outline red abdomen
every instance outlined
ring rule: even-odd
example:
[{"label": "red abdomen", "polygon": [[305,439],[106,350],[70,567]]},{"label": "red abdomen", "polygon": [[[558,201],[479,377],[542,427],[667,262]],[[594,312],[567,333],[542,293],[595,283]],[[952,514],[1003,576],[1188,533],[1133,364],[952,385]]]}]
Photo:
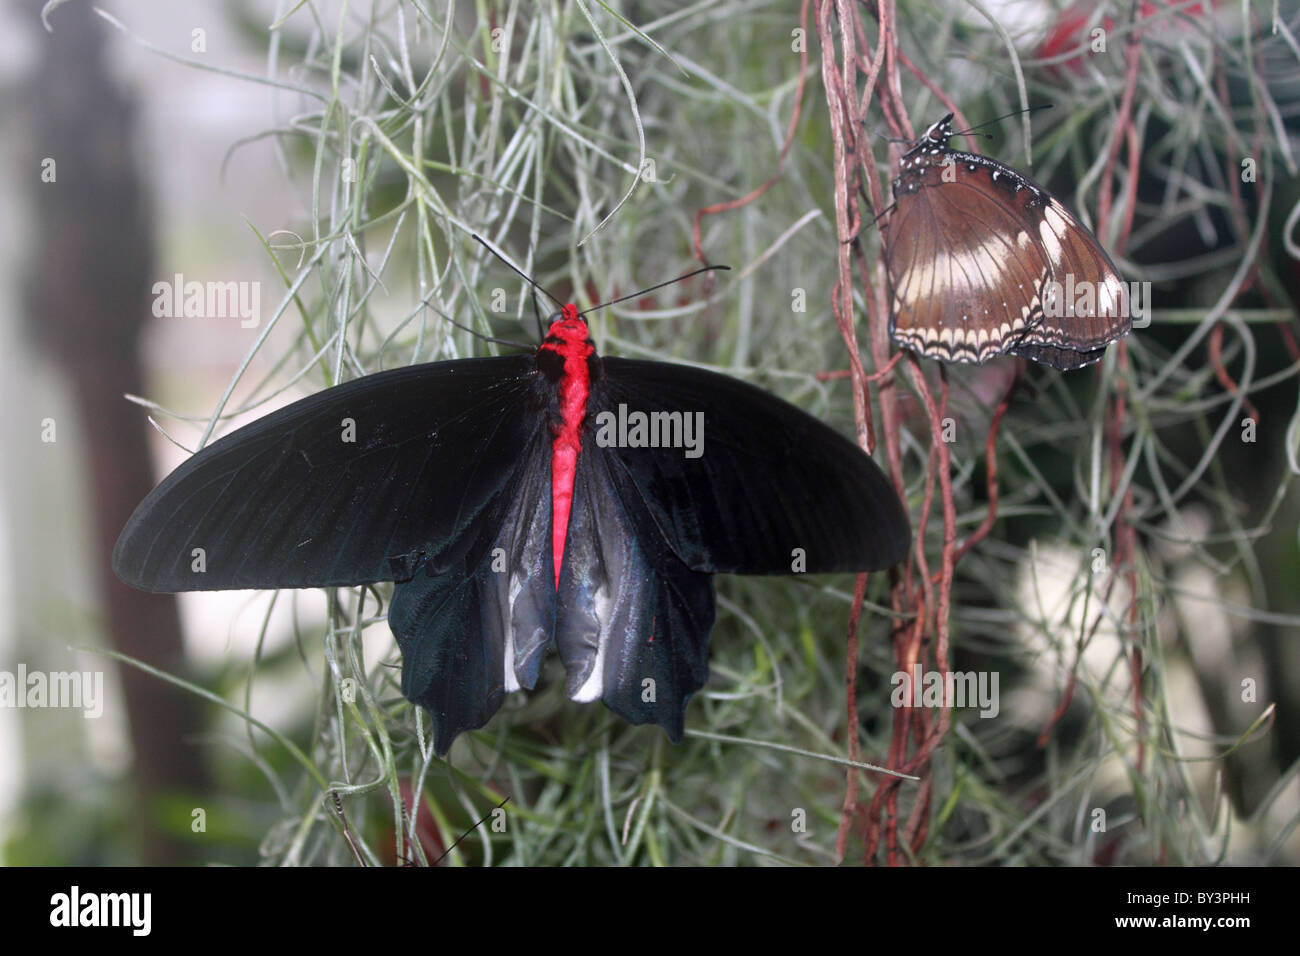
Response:
[{"label": "red abdomen", "polygon": [[562,372],[556,384],[561,421],[552,425],[552,544],[556,587],[558,587],[573,497],[577,462],[581,447],[581,429],[586,417],[591,384],[588,360],[595,350],[588,339],[588,329],[572,303],[561,309],[560,318],[553,322],[540,349],[552,352],[562,360]]}]

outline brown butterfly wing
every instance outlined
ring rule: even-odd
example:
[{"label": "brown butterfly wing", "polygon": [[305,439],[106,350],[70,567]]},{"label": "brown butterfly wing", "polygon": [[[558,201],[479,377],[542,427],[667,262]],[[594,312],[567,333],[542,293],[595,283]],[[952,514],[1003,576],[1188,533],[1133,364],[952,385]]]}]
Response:
[{"label": "brown butterfly wing", "polygon": [[901,197],[888,225],[887,264],[893,295],[892,335],[902,345],[941,361],[981,363],[1016,346],[1042,318],[1040,291],[1051,274],[1049,256],[1040,239],[1024,226],[1031,213],[1026,207],[1034,199],[1029,189],[990,190],[992,172],[985,167],[959,161],[962,154],[955,154],[951,182],[943,182],[943,165],[930,165],[921,171],[917,192]]},{"label": "brown butterfly wing", "polygon": [[893,184],[898,203],[887,227],[886,259],[892,294],[891,334],[899,344],[941,361],[980,363],[1007,351],[1064,370],[1098,361],[1108,344],[1131,329],[1124,287],[1112,262],[1090,232],[1042,187],[996,160],[948,149],[949,120],[936,124],[903,158],[900,174]]},{"label": "brown butterfly wing", "polygon": [[[1044,317],[1011,352],[1065,370],[1081,367],[1100,360],[1107,345],[1131,331],[1131,319],[1125,298],[1126,290],[1116,268],[1092,234],[1056,199],[1050,197],[1041,210],[1040,237],[1051,258],[1051,277],[1057,284],[1040,291],[1044,302]],[[1076,289],[1073,282],[1088,283]]]}]

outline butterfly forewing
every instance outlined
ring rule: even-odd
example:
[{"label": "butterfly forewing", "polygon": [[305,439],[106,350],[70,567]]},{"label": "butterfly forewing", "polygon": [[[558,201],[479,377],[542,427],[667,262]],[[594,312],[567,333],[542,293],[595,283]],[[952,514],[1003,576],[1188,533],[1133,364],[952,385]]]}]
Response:
[{"label": "butterfly forewing", "polygon": [[616,414],[621,404],[629,413],[703,415],[698,447],[689,456],[682,447],[612,447],[607,450],[674,552],[696,571],[753,574],[813,573],[878,570],[893,565],[905,554],[910,538],[908,522],[891,483],[864,452],[833,429],[773,395],[735,378],[687,366],[607,357],[604,376],[593,396],[593,414]]},{"label": "butterfly forewing", "polygon": [[479,532],[489,503],[502,493],[536,427],[536,387],[529,355],[461,360],[401,368],[361,378],[294,403],[220,439],[183,463],[141,503],[120,536],[113,554],[113,569],[124,582],[145,590],[166,591],[343,586],[397,579],[424,554],[435,555]]},{"label": "butterfly forewing", "polygon": [[900,344],[944,361],[982,362],[1016,344],[1042,317],[1040,292],[1052,272],[1050,262],[1038,236],[1024,228],[1029,191],[989,193],[982,183],[993,175],[984,167],[967,163],[942,190],[942,165],[929,165],[920,173],[918,197],[901,204],[889,226],[888,266],[894,294],[893,335]]},{"label": "butterfly forewing", "polygon": [[[938,360],[979,363],[1008,351],[1061,368],[1074,368],[1097,359],[1108,343],[1128,332],[1130,325],[1120,277],[1105,252],[1086,228],[1041,186],[996,160],[950,149],[951,116],[934,125],[904,156],[894,186],[897,205],[887,227],[886,259],[892,292],[891,332],[899,344]],[[1064,301],[1059,287],[1071,288],[1091,288],[1092,300]]]}]

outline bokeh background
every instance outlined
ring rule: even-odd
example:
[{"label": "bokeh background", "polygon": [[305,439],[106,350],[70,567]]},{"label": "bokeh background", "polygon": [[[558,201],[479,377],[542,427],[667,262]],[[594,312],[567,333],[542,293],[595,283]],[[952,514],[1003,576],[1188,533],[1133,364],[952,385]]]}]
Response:
[{"label": "bokeh background", "polygon": [[[698,3],[148,2],[55,5],[9,0],[1,7],[0,386],[8,413],[0,418],[0,671],[102,673],[103,712],[0,707],[0,859],[7,864],[427,863],[508,796],[504,827],[480,826],[445,862],[531,864],[1294,864],[1300,857],[1300,507],[1297,161],[1300,66],[1296,4],[1024,2],[949,4]],[[387,591],[157,596],[130,592],[106,568],[113,539],[142,495],[204,439],[330,384],[384,367],[495,350],[440,315],[516,341],[536,336],[520,282],[466,238],[479,230],[557,293],[596,303],[691,269],[698,224],[702,255],[733,270],[606,311],[592,325],[602,352],[699,363],[757,382],[854,435],[856,418],[840,317],[850,300],[866,371],[875,371],[883,334],[878,193],[837,184],[834,138],[850,139],[849,164],[886,190],[901,105],[919,132],[953,101],[973,124],[1043,101],[1055,109],[994,124],[978,149],[1028,171],[1094,226],[1129,278],[1152,282],[1155,318],[1090,371],[1019,370],[1012,359],[946,372],[906,361],[870,388],[881,464],[890,445],[930,571],[942,566],[945,503],[960,539],[979,538],[955,566],[946,630],[950,667],[1000,675],[998,716],[965,707],[910,723],[890,702],[890,680],[907,645],[935,661],[935,603],[909,605],[901,575],[803,580],[720,579],[710,687],[691,704],[685,743],[566,700],[554,670],[440,762],[429,753],[427,722],[397,692],[398,654],[382,617]],[[154,316],[152,286],[175,277],[259,284],[260,321]],[[844,245],[836,213],[859,211],[852,296],[832,298]],[[896,765],[924,750],[915,782],[891,788],[846,760]],[[866,95],[882,12],[901,54]],[[833,123],[827,91],[849,89],[857,113]],[[844,72],[844,36],[853,37],[859,69]],[[948,405],[934,417],[923,400],[944,390]],[[862,612],[855,646],[845,641],[854,608]],[[845,707],[846,669],[856,677],[856,702]]]}]

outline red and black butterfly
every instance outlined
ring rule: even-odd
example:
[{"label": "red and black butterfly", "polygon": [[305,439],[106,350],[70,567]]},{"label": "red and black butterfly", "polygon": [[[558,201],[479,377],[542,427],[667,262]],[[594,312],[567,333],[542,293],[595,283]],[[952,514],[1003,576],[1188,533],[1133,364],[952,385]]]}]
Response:
[{"label": "red and black butterfly", "polygon": [[388,618],[403,656],[402,693],[432,713],[437,753],[444,756],[459,733],[485,725],[511,691],[536,686],[546,649],[554,644],[566,671],[566,694],[575,701],[599,700],[634,724],[658,723],[674,742],[682,737],[686,702],[708,679],[707,641],[715,616],[714,573],[858,572],[888,568],[904,556],[911,536],[906,515],[889,481],[859,447],[801,410],[743,381],[683,365],[597,356],[581,313],[570,302],[552,316],[546,337],[534,353],[451,360],[384,371],[336,386],[280,409],[202,449],[165,479],[137,508],[114,547],[113,570],[132,587],[155,591],[330,587],[396,581]]},{"label": "red and black butterfly", "polygon": [[951,113],[930,127],[904,154],[893,187],[896,202],[887,227],[886,258],[892,293],[891,332],[897,344],[941,361],[980,363],[1007,352],[1068,371],[1100,360],[1108,344],[1130,332],[1127,291],[1112,261],[1093,235],[1047,190],[999,161],[949,148],[953,117]]}]

